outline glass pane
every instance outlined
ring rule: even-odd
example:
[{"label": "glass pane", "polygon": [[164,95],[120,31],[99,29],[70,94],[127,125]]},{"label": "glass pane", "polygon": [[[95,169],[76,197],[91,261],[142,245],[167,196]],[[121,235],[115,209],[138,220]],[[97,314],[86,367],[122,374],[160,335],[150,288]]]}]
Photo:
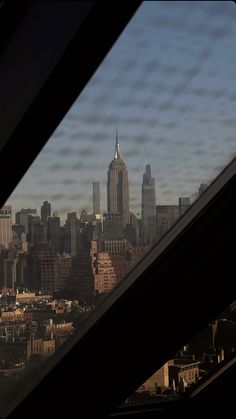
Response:
[{"label": "glass pane", "polygon": [[236,102],[235,77],[235,41],[236,33],[235,20],[236,10],[233,2],[144,2],[71,109],[0,212],[0,281],[1,293],[0,340],[1,383],[0,404],[1,410],[8,406],[26,380],[30,380],[51,355],[55,353],[111,290],[184,213],[195,199],[202,193],[221,170],[235,155],[236,148],[234,107]]}]

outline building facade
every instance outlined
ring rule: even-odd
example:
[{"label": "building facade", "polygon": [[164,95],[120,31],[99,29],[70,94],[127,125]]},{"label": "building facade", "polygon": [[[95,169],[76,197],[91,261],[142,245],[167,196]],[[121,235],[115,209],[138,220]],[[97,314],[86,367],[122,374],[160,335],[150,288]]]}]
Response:
[{"label": "building facade", "polygon": [[94,181],[93,184],[93,215],[100,214],[100,183],[96,181]]},{"label": "building facade", "polygon": [[115,153],[114,157],[109,166],[108,172],[107,191],[107,208],[108,214],[112,214],[115,215],[120,214],[122,217],[123,227],[130,223],[129,194],[128,172],[126,166],[124,162],[121,158],[119,149],[118,136],[116,135]]},{"label": "building facade", "polygon": [[103,252],[96,254],[96,259],[94,265],[94,281],[95,293],[103,293],[111,291],[111,290],[117,281],[115,270],[113,266],[112,267],[112,262],[111,258],[109,254],[104,252]]},{"label": "building facade", "polygon": [[179,206],[177,205],[158,205],[156,208],[156,219],[157,235],[157,239],[160,239],[171,227],[178,219],[179,217]]},{"label": "building facade", "polygon": [[0,244],[4,246],[5,248],[9,248],[9,243],[11,243],[12,239],[12,211],[11,206],[3,206],[0,211]]},{"label": "building facade", "polygon": [[51,215],[51,205],[48,201],[44,201],[42,206],[41,207],[41,221],[45,226],[46,224],[48,219]]},{"label": "building facade", "polygon": [[142,190],[142,216],[143,234],[143,238],[144,242],[153,242],[156,237],[156,202],[155,185],[155,181],[153,177],[152,179],[151,172],[151,165],[146,165],[146,170],[143,175]]}]

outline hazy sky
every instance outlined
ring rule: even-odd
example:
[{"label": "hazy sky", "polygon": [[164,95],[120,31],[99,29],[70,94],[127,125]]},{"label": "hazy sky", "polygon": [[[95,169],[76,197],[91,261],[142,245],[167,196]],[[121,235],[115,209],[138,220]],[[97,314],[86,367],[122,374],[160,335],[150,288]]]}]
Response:
[{"label": "hazy sky", "polygon": [[16,209],[31,207],[39,208],[43,200],[50,200],[52,207],[62,215],[71,210],[92,210],[92,181],[98,179],[101,183],[101,208],[106,210],[106,194],[107,168],[114,154],[115,132],[117,127],[119,133],[121,156],[125,160],[129,174],[131,211],[139,212],[141,204],[141,182],[146,163],[150,163],[156,183],[157,204],[177,203],[178,196],[189,196],[194,197],[200,183],[211,181],[236,154],[236,50],[235,46],[236,32],[236,5],[232,2],[189,2],[157,2],[143,3],[117,42],[33,164],[8,201]]}]

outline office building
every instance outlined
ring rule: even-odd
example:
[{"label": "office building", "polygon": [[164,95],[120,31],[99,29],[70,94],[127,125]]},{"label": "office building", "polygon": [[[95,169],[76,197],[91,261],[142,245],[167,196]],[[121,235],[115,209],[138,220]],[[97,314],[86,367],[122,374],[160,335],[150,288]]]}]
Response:
[{"label": "office building", "polygon": [[17,269],[17,259],[13,258],[8,258],[3,260],[3,280],[4,288],[15,290],[16,279]]},{"label": "office building", "polygon": [[111,290],[117,281],[115,270],[112,264],[111,258],[109,254],[107,253],[97,253],[96,258],[94,265],[94,283],[95,293],[103,293],[111,291]]},{"label": "office building", "polygon": [[130,221],[129,198],[129,193],[128,172],[125,164],[120,155],[118,139],[118,135],[116,133],[116,137],[115,152],[114,157],[109,166],[108,172],[107,193],[107,210],[108,214],[114,215],[121,215],[124,228]]},{"label": "office building", "polygon": [[122,240],[124,237],[123,218],[121,214],[113,214],[109,213],[103,215],[103,234],[104,240]]},{"label": "office building", "polygon": [[42,206],[41,207],[41,222],[46,226],[48,218],[51,216],[51,205],[48,201],[44,201]]},{"label": "office building", "polygon": [[146,165],[146,170],[143,175],[142,192],[142,215],[143,237],[143,241],[151,243],[155,240],[156,236],[156,206],[155,185],[155,181],[153,177],[152,179],[151,172],[151,165]]},{"label": "office building", "polygon": [[4,246],[5,248],[9,248],[9,244],[12,240],[12,211],[11,206],[3,206],[0,211],[0,245]]},{"label": "office building", "polygon": [[158,205],[156,208],[156,216],[157,236],[156,234],[157,239],[160,239],[171,227],[178,219],[179,217],[179,206],[177,205]]},{"label": "office building", "polygon": [[190,197],[180,197],[179,200],[179,215],[182,216],[190,206]]},{"label": "office building", "polygon": [[59,289],[65,289],[68,285],[71,276],[72,262],[72,256],[67,254],[65,255],[59,255],[58,258],[58,277]]},{"label": "office building", "polygon": [[33,244],[45,241],[46,239],[46,228],[45,226],[41,221],[40,217],[29,214],[28,217],[28,233],[27,238],[29,243],[32,244]]},{"label": "office building", "polygon": [[28,286],[29,290],[34,291],[41,291],[44,293],[51,293],[58,288],[58,264],[57,257],[54,250],[51,245],[47,242],[43,242],[41,243],[36,243],[30,250],[27,260],[27,278]]},{"label": "office building", "polygon": [[89,246],[80,249],[79,253],[76,256],[72,257],[71,275],[68,281],[68,287],[70,291],[72,296],[81,302],[86,301],[94,297],[94,279],[93,266],[95,255],[97,251],[97,245],[96,241],[91,241]]},{"label": "office building", "polygon": [[15,216],[16,224],[18,224],[25,227],[25,233],[28,234],[29,227],[28,224],[29,215],[35,216],[37,214],[37,210],[35,209],[27,208],[29,209],[21,209],[21,211],[16,212]]},{"label": "office building", "polygon": [[94,181],[93,184],[93,215],[100,214],[100,183],[96,181]]},{"label": "office building", "polygon": [[58,216],[54,216],[52,217],[48,217],[47,222],[47,239],[51,244],[57,253],[61,252],[60,251],[60,219]]}]

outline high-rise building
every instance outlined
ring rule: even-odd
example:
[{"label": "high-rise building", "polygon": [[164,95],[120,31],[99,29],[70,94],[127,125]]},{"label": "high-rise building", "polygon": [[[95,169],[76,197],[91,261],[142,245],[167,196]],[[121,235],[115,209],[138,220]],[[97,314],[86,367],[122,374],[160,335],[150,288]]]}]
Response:
[{"label": "high-rise building", "polygon": [[22,233],[20,238],[21,240],[21,250],[25,252],[29,251],[28,250],[28,245],[27,238],[25,233]]},{"label": "high-rise building", "polygon": [[51,205],[48,201],[44,201],[42,206],[41,207],[41,221],[45,226],[47,222],[47,220],[51,215]]},{"label": "high-rise building", "polygon": [[15,290],[16,278],[16,273],[17,259],[12,258],[8,258],[4,260],[3,269],[3,278],[4,288]]},{"label": "high-rise building", "polygon": [[179,206],[177,205],[158,205],[156,208],[156,215],[157,235],[157,239],[160,239],[170,228],[178,219],[179,217]]},{"label": "high-rise building", "polygon": [[182,216],[190,206],[190,197],[180,197],[179,200],[179,215]]},{"label": "high-rise building", "polygon": [[81,249],[77,255],[72,257],[72,261],[71,274],[68,280],[68,287],[72,296],[80,301],[87,301],[94,297],[94,282],[93,263],[97,249],[97,241],[91,241],[88,246]]},{"label": "high-rise building", "polygon": [[2,245],[6,248],[9,248],[9,244],[12,240],[12,211],[11,206],[3,206],[0,210],[0,245]]},{"label": "high-rise building", "polygon": [[39,290],[45,293],[51,293],[58,288],[58,261],[57,256],[54,250],[51,245],[47,242],[42,242],[40,243],[36,243],[30,250],[27,260],[27,276],[28,288],[32,291],[37,291]]},{"label": "high-rise building", "polygon": [[156,204],[155,185],[155,181],[153,177],[152,179],[151,172],[151,165],[146,165],[146,170],[143,175],[142,192],[142,216],[143,234],[143,238],[144,242],[152,242],[156,237]]},{"label": "high-rise building", "polygon": [[129,197],[129,193],[128,172],[125,164],[120,155],[118,139],[118,135],[116,133],[116,137],[115,152],[114,157],[109,166],[108,172],[107,193],[107,206],[108,214],[117,215],[117,214],[122,216],[123,227],[130,223]]},{"label": "high-rise building", "polygon": [[52,216],[54,217],[48,217],[47,222],[47,239],[51,244],[57,253],[61,252],[60,251],[60,218],[56,216]]},{"label": "high-rise building", "polygon": [[39,216],[34,216],[29,214],[28,217],[28,233],[27,238],[29,243],[32,244],[33,244],[45,241],[46,237],[46,228],[45,226],[41,221]]},{"label": "high-rise building", "polygon": [[58,258],[58,275],[59,289],[65,289],[68,285],[71,275],[72,263],[72,256],[67,254],[63,255],[59,255]]},{"label": "high-rise building", "polygon": [[95,262],[94,263],[94,283],[95,293],[102,293],[111,291],[111,290],[117,281],[117,279],[114,267],[112,265],[111,256],[107,253],[103,252],[101,253],[97,253]]},{"label": "high-rise building", "polygon": [[93,184],[93,214],[100,214],[100,183],[98,181],[94,181]]},{"label": "high-rise building", "polygon": [[16,224],[17,224],[21,225],[25,227],[25,233],[28,234],[29,226],[29,216],[32,215],[36,215],[38,210],[29,208],[27,209],[21,209],[21,211],[17,212],[15,215]]},{"label": "high-rise building", "polygon": [[104,240],[122,240],[124,237],[123,218],[121,214],[110,214],[112,213],[105,214],[104,212],[103,227],[103,234]]}]

